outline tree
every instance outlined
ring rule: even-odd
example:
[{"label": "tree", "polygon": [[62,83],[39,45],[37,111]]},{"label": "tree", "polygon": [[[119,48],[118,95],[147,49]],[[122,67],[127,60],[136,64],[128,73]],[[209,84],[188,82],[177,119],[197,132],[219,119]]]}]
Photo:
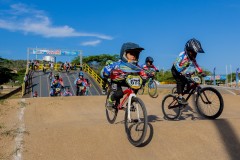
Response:
[{"label": "tree", "polygon": [[[119,57],[119,55],[115,54],[114,55],[106,54],[99,54],[101,55],[88,56],[84,56],[83,59],[83,63],[85,63],[89,65],[95,72],[99,74],[101,69],[104,67],[107,60],[118,61]],[[80,64],[80,62],[78,61],[80,61],[79,57],[75,57],[72,61],[71,63]]]},{"label": "tree", "polygon": [[[26,69],[27,61],[25,60],[11,60],[5,59],[0,57],[0,84],[6,83],[10,81],[8,80],[19,81],[17,82],[22,83],[23,79]],[[13,70],[17,71],[17,73],[16,74]]]}]

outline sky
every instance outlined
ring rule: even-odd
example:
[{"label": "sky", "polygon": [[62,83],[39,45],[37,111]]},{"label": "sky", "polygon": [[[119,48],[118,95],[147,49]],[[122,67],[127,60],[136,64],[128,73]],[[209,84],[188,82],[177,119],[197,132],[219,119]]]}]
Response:
[{"label": "sky", "polygon": [[[122,44],[126,42],[133,42],[138,44],[145,49],[140,56],[139,63],[143,64],[147,56],[153,57],[155,66],[161,69],[167,70],[171,68],[172,64],[177,57],[184,49],[185,44],[190,38],[195,38],[200,41],[205,52],[204,54],[198,54],[197,59],[198,63],[202,68],[212,72],[216,66],[216,74],[223,74],[233,72],[240,67],[240,0],[83,0],[70,0],[66,1],[52,0],[0,0],[0,57],[10,59],[27,59],[27,48],[34,48],[62,49],[75,50],[82,50],[83,56],[103,54],[119,54]],[[74,57],[61,56],[56,60],[67,61],[72,60]],[[30,59],[36,58],[33,54]]]}]

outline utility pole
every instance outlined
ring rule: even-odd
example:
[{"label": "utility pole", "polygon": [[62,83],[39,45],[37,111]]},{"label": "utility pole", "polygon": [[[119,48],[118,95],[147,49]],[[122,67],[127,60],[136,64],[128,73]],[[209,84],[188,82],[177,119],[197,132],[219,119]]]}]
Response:
[{"label": "utility pole", "polygon": [[230,67],[231,77],[231,88],[232,86],[232,67],[230,63]]},{"label": "utility pole", "polygon": [[228,85],[228,74],[227,71],[228,73],[227,68],[227,64],[226,66],[226,88]]},{"label": "utility pole", "polygon": [[80,70],[82,70],[82,50],[79,51],[80,64]]}]

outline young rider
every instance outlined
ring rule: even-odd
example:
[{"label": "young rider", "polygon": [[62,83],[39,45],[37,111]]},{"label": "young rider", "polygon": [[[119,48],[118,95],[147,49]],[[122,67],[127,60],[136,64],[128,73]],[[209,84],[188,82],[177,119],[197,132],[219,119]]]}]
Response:
[{"label": "young rider", "polygon": [[102,89],[102,94],[106,94],[106,85],[108,81],[109,75],[110,77],[110,72],[112,68],[113,62],[112,60],[107,60],[105,64],[106,64],[104,68],[100,71],[100,75],[103,80]]},{"label": "young rider", "polygon": [[60,88],[64,87],[64,85],[62,79],[63,78],[60,78],[58,73],[57,72],[54,76],[54,78],[51,83],[51,87],[50,96],[54,96],[55,92],[56,92],[56,88]]},{"label": "young rider", "polygon": [[79,89],[80,87],[79,86],[83,87],[82,92],[83,94],[84,92],[85,94],[87,81],[85,80],[83,72],[80,72],[77,79],[74,81],[74,83],[76,86],[76,94],[78,97],[79,93]]},{"label": "young rider", "polygon": [[118,75],[119,76],[115,76],[115,80],[114,78],[111,78],[112,84],[111,88],[112,86],[113,93],[109,98],[108,100],[107,107],[113,107],[114,103],[114,101],[119,100],[123,97],[122,85],[123,86],[127,86],[126,82],[125,81],[124,73],[130,72],[132,73],[141,74],[139,73],[143,70],[138,66],[138,62],[139,56],[142,50],[145,50],[137,44],[131,42],[127,42],[122,45],[120,53],[120,59],[118,62],[114,62],[112,66],[109,69],[107,74],[110,75],[110,73]]},{"label": "young rider", "polygon": [[142,65],[142,67],[144,70],[148,70],[152,69],[157,72],[159,71],[154,65],[153,63],[154,61],[152,57],[148,56],[147,58],[146,56],[145,63],[146,64]]},{"label": "young rider", "polygon": [[[155,67],[153,63],[154,61],[154,59],[152,57],[148,56],[147,58],[146,56],[145,63],[146,64],[142,65],[142,67],[148,74],[147,73],[148,77],[153,77],[155,74],[155,72],[159,72],[159,70]],[[143,87],[145,85],[146,81],[146,79],[144,79],[143,82]]]},{"label": "young rider", "polygon": [[65,89],[65,93],[64,91],[63,96],[72,96],[72,92],[71,94],[70,89],[71,88],[67,87]]},{"label": "young rider", "polygon": [[[194,38],[190,39],[190,41],[189,39],[185,45],[184,52],[181,52],[178,57],[173,64],[171,71],[172,71],[172,74],[177,83],[177,86],[178,100],[180,104],[188,104],[186,100],[183,97],[183,91],[184,87],[188,82],[188,81],[186,77],[187,72],[190,68],[190,67],[197,71],[198,73],[202,73],[202,70],[197,63],[196,59],[197,53],[204,53],[204,50],[203,50],[200,42]],[[203,76],[205,75],[203,74],[202,74]]]}]

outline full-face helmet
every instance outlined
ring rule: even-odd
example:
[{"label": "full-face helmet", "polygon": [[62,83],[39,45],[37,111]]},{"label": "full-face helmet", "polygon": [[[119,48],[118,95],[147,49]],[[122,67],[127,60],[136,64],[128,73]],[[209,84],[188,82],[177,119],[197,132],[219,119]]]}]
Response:
[{"label": "full-face helmet", "polygon": [[[125,62],[131,63],[136,65],[138,63],[139,55],[142,50],[143,50],[145,49],[141,47],[137,44],[130,42],[126,42],[128,43],[124,43],[121,48],[120,55],[120,59]],[[128,55],[129,53],[135,56],[136,60],[134,61],[129,61],[127,57],[127,53]]]}]

